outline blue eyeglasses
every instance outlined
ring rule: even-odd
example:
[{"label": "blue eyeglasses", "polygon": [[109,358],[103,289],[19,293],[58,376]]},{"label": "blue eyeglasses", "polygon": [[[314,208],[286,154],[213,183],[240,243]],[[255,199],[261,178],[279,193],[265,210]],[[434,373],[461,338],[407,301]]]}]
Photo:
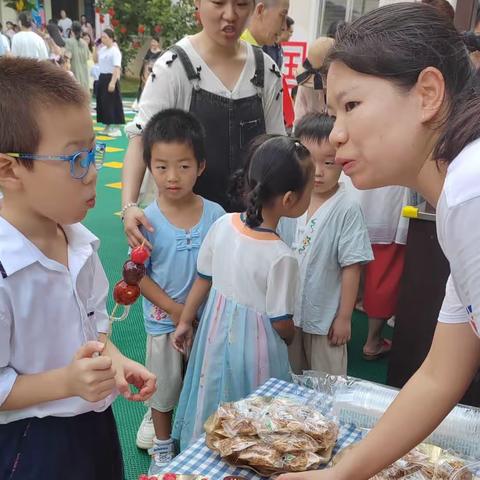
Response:
[{"label": "blue eyeglasses", "polygon": [[98,171],[102,167],[104,160],[106,148],[106,144],[102,143],[97,143],[94,148],[81,150],[71,155],[48,156],[22,153],[7,153],[10,157],[32,160],[39,160],[68,161],[70,164],[70,173],[73,178],[78,179],[83,179],[88,172],[90,165],[94,165]]}]

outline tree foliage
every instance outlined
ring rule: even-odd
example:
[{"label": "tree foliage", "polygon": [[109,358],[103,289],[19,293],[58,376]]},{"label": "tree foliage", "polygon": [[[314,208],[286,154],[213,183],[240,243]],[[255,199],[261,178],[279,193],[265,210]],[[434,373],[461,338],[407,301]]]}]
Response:
[{"label": "tree foliage", "polygon": [[198,30],[193,0],[178,0],[174,2],[170,0],[96,0],[96,11],[100,16],[100,21],[104,20],[106,15],[110,15],[110,22],[115,31],[118,43],[122,51],[124,65],[128,64],[136,55],[138,50],[142,45],[146,37],[156,34],[162,36],[164,48],[167,48],[186,35],[194,33]]}]

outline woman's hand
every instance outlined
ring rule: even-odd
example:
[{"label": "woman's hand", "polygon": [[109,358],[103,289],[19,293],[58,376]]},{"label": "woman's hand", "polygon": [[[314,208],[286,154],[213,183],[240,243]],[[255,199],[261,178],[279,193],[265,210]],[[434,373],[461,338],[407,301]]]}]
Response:
[{"label": "woman's hand", "polygon": [[113,93],[115,90],[115,83],[110,82],[108,86],[108,91],[109,93]]},{"label": "woman's hand", "polygon": [[135,206],[131,206],[124,211],[123,221],[124,225],[124,229],[129,245],[133,248],[142,244],[143,243],[150,249],[152,249],[152,245],[148,242],[139,229],[139,225],[143,225],[149,232],[153,232],[154,230],[145,215],[143,210]]}]

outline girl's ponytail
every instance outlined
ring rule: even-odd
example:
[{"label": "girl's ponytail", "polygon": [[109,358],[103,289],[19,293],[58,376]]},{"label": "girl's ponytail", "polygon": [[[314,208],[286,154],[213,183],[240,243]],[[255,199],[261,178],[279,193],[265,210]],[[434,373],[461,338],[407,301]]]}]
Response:
[{"label": "girl's ponytail", "polygon": [[263,184],[259,183],[248,193],[246,201],[247,202],[246,219],[246,224],[251,228],[255,228],[261,225],[263,221],[262,212],[262,185]]}]

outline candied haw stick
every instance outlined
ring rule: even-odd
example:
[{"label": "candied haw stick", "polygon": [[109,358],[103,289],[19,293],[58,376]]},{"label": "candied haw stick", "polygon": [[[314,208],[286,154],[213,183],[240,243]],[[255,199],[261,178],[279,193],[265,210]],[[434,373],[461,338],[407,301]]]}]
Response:
[{"label": "candied haw stick", "polygon": [[[105,346],[111,334],[113,322],[124,320],[128,315],[130,307],[138,298],[141,292],[139,285],[146,273],[146,269],[144,264],[150,256],[150,252],[143,244],[133,249],[130,256],[130,260],[128,260],[124,263],[122,272],[123,280],[118,281],[115,286],[113,292],[113,297],[116,303],[109,317],[109,327],[106,335]],[[121,317],[115,317],[116,312],[120,305],[124,307]]]}]

